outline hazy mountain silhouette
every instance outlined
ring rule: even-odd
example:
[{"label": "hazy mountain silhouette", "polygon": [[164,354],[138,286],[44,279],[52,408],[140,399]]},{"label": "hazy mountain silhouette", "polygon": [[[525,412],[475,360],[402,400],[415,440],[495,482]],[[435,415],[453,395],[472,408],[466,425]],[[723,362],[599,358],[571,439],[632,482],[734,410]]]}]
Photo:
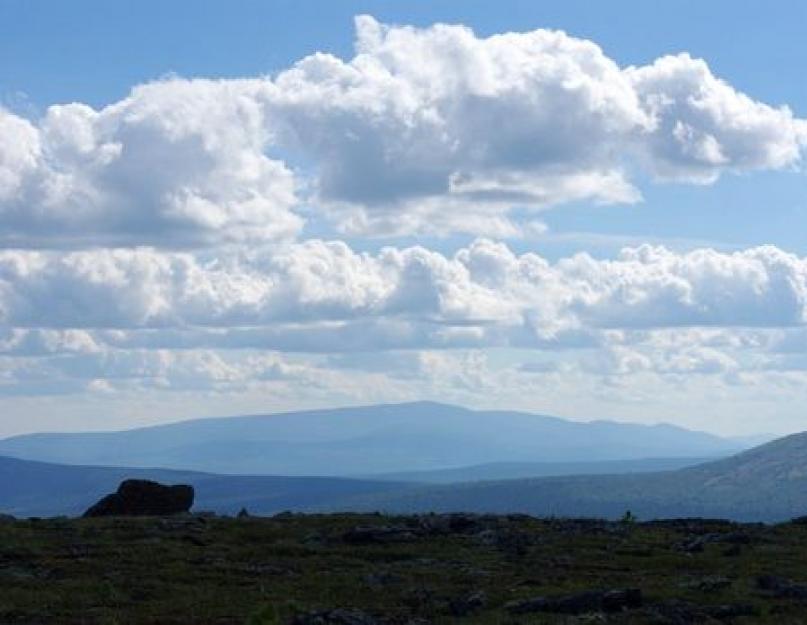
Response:
[{"label": "hazy mountain silhouette", "polygon": [[21,517],[36,516],[77,516],[104,495],[115,490],[120,482],[128,478],[149,479],[168,484],[192,484],[196,491],[195,510],[208,510],[223,514],[234,514],[243,507],[255,513],[268,515],[286,510],[303,510],[331,501],[337,502],[344,498],[383,491],[388,494],[410,485],[335,478],[256,476],[220,476],[195,472],[158,469],[134,469],[130,468],[70,466],[0,457],[0,512]]},{"label": "hazy mountain silhouette", "polygon": [[629,509],[642,518],[702,516],[754,521],[778,521],[807,514],[807,432],[781,438],[728,458],[674,471],[613,475],[575,476],[483,482],[424,487],[356,499],[351,504],[354,509],[379,509],[392,512],[417,511],[521,512],[538,515],[617,517]]},{"label": "hazy mountain silhouette", "polygon": [[674,470],[705,463],[714,458],[678,457],[680,458],[648,458],[624,460],[610,460],[582,462],[508,462],[492,463],[455,468],[378,474],[357,477],[361,478],[430,484],[446,484],[466,482],[519,479],[538,477],[581,475],[604,475],[634,473],[647,473]]},{"label": "hazy mountain silhouette", "polygon": [[125,478],[143,477],[169,483],[191,483],[197,488],[197,508],[231,513],[243,506],[259,514],[269,514],[287,509],[307,511],[458,512],[527,513],[535,515],[619,517],[628,509],[641,518],[704,516],[761,521],[778,521],[807,514],[807,433],[789,436],[722,460],[671,471],[601,475],[585,475],[432,485],[357,479],[273,476],[222,476],[183,471],[65,466],[0,457],[0,510],[20,515],[75,514]]},{"label": "hazy mountain silhouette", "polygon": [[24,435],[0,441],[0,455],[67,464],[171,468],[230,474],[319,475],[344,476],[445,469],[492,463],[579,462],[660,458],[725,456],[747,446],[739,442],[670,425],[640,425],[604,421],[574,422],[552,417],[508,411],[478,411],[430,402],[307,411],[272,415],[195,420],[121,432]]}]

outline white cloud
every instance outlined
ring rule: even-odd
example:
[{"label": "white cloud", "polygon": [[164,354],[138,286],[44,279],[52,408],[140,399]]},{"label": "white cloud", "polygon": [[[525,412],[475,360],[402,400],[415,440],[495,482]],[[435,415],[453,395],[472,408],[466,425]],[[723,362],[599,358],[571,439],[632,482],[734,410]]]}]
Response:
[{"label": "white cloud", "polygon": [[566,201],[635,202],[641,197],[628,179],[636,167],[667,179],[704,183],[713,181],[722,173],[797,166],[807,138],[807,124],[785,108],[774,108],[754,100],[714,77],[705,63],[685,55],[662,58],[649,66],[621,68],[594,43],[553,31],[541,30],[479,38],[467,27],[439,25],[424,29],[381,25],[368,16],[357,18],[357,54],[349,63],[325,54],[310,56],[276,78],[273,99],[298,149],[319,165],[317,202],[334,212],[343,229],[354,232],[479,232],[513,234],[518,228],[507,219],[512,206],[536,209]]},{"label": "white cloud", "polygon": [[53,105],[36,125],[0,110],[0,221],[4,242],[28,245],[123,245],[144,243],[177,246],[285,238],[296,235],[303,221],[290,210],[297,204],[294,175],[282,161],[266,156],[271,143],[261,102],[251,91],[260,88],[260,81],[186,81],[176,79],[136,87],[127,98],[98,111],[81,104]]},{"label": "white cloud", "polygon": [[165,252],[147,248],[81,251],[68,253],[16,250],[0,252],[0,321],[5,329],[0,345],[6,353],[42,353],[59,349],[91,352],[96,344],[151,348],[262,348],[275,350],[321,352],[408,348],[444,348],[502,346],[546,349],[592,347],[613,341],[619,332],[658,328],[725,327],[783,328],[804,325],[807,318],[807,260],[767,245],[729,254],[705,248],[681,254],[649,245],[625,249],[615,260],[597,260],[583,253],[551,263],[535,253],[515,254],[504,244],[481,239],[449,256],[420,247],[384,248],[375,254],[355,252],[343,243],[314,240],[247,252],[221,254],[211,260],[204,254]]},{"label": "white cloud", "polygon": [[343,231],[364,235],[467,232],[516,237],[523,231],[511,209],[529,212],[568,201],[635,202],[642,197],[631,181],[640,170],[660,178],[708,184],[724,173],[798,167],[807,141],[807,123],[788,110],[758,102],[712,75],[706,63],[684,55],[664,57],[647,66],[621,68],[593,42],[546,30],[479,37],[466,27],[441,25],[425,28],[385,26],[366,16],[357,19],[356,55],[348,61],[320,52],[271,77],[219,80],[171,78],[135,87],[127,98],[99,110],[78,103],[50,106],[43,118],[32,122],[0,110],[0,228],[8,245],[122,245],[193,246],[245,241],[290,239],[301,231],[304,214],[320,226],[325,219]]},{"label": "white cloud", "polygon": [[42,395],[89,392],[158,391],[186,391],[238,393],[253,387],[275,388],[292,384],[301,387],[318,385],[324,374],[311,363],[292,362],[278,354],[269,352],[247,354],[235,352],[221,353],[209,350],[164,350],[118,349],[106,347],[100,351],[44,354],[34,357],[0,356],[0,395]]},{"label": "white cloud", "polygon": [[[757,101],[712,74],[706,63],[685,54],[661,58],[643,67],[621,67],[593,42],[546,30],[480,37],[464,26],[385,26],[366,16],[357,19],[356,53],[350,60],[317,53],[272,76],[217,80],[168,78],[134,87],[126,98],[97,109],[78,103],[54,105],[34,120],[0,109],[0,401],[3,396],[87,395],[90,402],[109,397],[156,400],[165,393],[234,398],[327,404],[429,397],[472,404],[521,406],[540,395],[545,410],[567,414],[614,403],[617,416],[669,408],[694,396],[720,400],[726,415],[760,392],[798,397],[807,380],[807,260],[768,245],[730,253],[707,248],[681,253],[648,244],[629,247],[608,261],[581,254],[553,261],[490,239],[531,238],[545,230],[540,211],[566,202],[631,203],[642,200],[636,180],[709,184],[725,174],[800,167],[807,143],[807,122],[788,109]],[[338,232],[367,236],[469,233],[486,236],[452,253],[411,245],[361,253],[343,242],[304,238],[313,232],[327,238]]]},{"label": "white cloud", "polygon": [[788,107],[775,108],[752,99],[713,75],[705,61],[682,54],[660,58],[650,65],[625,70],[645,108],[653,117],[654,129],[647,137],[648,164],[659,175],[666,178],[706,183],[712,182],[724,171],[746,171],[758,169],[777,169],[799,164],[807,138],[807,121],[795,118]]},{"label": "white cloud", "polygon": [[8,202],[18,194],[26,175],[36,168],[41,151],[37,129],[30,123],[0,108],[0,202]]}]

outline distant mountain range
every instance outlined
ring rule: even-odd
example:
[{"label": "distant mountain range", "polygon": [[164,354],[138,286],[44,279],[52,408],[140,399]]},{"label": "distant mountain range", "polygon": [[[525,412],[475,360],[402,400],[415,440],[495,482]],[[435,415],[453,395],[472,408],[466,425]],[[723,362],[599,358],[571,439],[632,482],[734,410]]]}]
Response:
[{"label": "distant mountain range", "polygon": [[447,486],[429,486],[358,497],[348,504],[354,510],[382,510],[392,512],[435,511],[455,511],[503,513],[521,512],[541,516],[588,516],[614,518],[630,510],[642,519],[699,516],[729,518],[742,521],[779,521],[807,514],[807,432],[778,439],[731,457],[678,470],[648,473],[554,477],[454,484]]},{"label": "distant mountain range", "polygon": [[147,478],[169,483],[191,483],[197,488],[196,508],[232,514],[243,506],[258,514],[272,514],[283,510],[324,511],[447,512],[452,511],[506,513],[521,512],[535,515],[619,517],[628,509],[641,518],[704,516],[750,521],[778,521],[807,514],[807,432],[780,439],[728,458],[672,471],[516,479],[435,485],[376,480],[274,476],[222,476],[183,471],[97,467],[66,466],[0,457],[0,511],[21,516],[39,515],[78,514],[102,495],[113,490],[122,479],[132,477]]},{"label": "distant mountain range", "polygon": [[681,458],[647,458],[631,460],[611,460],[584,462],[511,462],[491,463],[458,468],[379,474],[358,477],[369,479],[428,484],[451,484],[463,482],[470,482],[519,479],[541,477],[580,475],[605,475],[656,472],[674,470],[707,462],[713,458],[679,457]]},{"label": "distant mountain range", "polygon": [[0,457],[0,511],[21,516],[38,515],[77,514],[126,477],[152,478],[167,483],[191,483],[197,488],[197,508],[232,514],[243,506],[257,514],[270,514],[284,510],[321,511],[449,512],[454,511],[502,513],[522,512],[535,515],[619,517],[628,509],[643,519],[693,516],[720,517],[748,521],[778,521],[807,514],[807,432],[782,438],[728,458],[681,469],[648,473],[627,473],[607,475],[585,475],[458,483],[441,485],[325,477],[224,476],[169,470],[66,466]]},{"label": "distant mountain range", "polygon": [[542,515],[618,517],[629,509],[641,518],[699,516],[771,521],[807,514],[807,433],[790,436],[736,454],[744,443],[667,425],[647,426],[600,421],[581,423],[517,412],[477,411],[424,402],[259,416],[198,420],[121,432],[25,435],[0,441],[0,511],[21,516],[77,515],[127,477],[195,485],[197,493],[196,508],[231,514],[244,507],[257,514],[271,514],[284,510],[422,512],[434,511],[519,512]]},{"label": "distant mountain range", "polygon": [[337,507],[340,500],[376,493],[392,494],[396,490],[412,486],[393,482],[350,479],[270,476],[222,476],[186,471],[62,465],[0,457],[0,512],[20,517],[39,516],[78,516],[105,494],[115,491],[122,480],[130,478],[155,480],[167,484],[192,484],[196,491],[195,511],[208,510],[223,514],[234,514],[244,507],[253,512],[267,515],[286,510],[305,510],[331,502]]},{"label": "distant mountain range", "polygon": [[[748,447],[748,443],[663,424],[650,426],[606,421],[574,422],[552,417],[508,411],[478,411],[430,402],[309,411],[270,415],[196,420],[120,432],[24,435],[0,441],[0,455],[62,464],[167,468],[227,474],[346,477],[396,473],[420,481],[443,481],[449,479],[413,474],[482,465],[499,465],[485,469],[462,469],[456,479],[486,479],[580,472],[572,469],[572,464],[643,460],[649,458],[685,459],[722,457]],[[558,463],[566,464],[567,469],[549,467]],[[603,472],[600,468],[583,472]]]}]

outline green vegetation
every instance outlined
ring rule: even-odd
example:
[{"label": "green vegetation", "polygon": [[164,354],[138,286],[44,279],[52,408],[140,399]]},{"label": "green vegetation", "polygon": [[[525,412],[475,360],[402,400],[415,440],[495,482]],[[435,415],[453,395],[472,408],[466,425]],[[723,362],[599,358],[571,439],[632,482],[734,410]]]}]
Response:
[{"label": "green vegetation", "polygon": [[[379,515],[290,515],[237,519],[196,516],[165,518],[0,521],[0,623],[114,624],[215,624],[261,625],[288,623],[547,623],[807,623],[807,559],[807,525],[796,523],[768,526],[697,520],[616,522],[473,515],[388,517]],[[584,590],[640,589],[642,604],[615,611],[575,608]],[[525,601],[540,597],[552,599],[534,613]]]}]

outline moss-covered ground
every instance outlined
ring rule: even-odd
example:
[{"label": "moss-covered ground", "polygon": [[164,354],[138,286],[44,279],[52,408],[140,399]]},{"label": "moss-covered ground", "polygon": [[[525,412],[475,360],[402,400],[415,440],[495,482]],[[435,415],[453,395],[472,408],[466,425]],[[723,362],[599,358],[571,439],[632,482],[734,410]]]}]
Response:
[{"label": "moss-covered ground", "polygon": [[[218,624],[259,625],[273,623],[363,623],[469,623],[807,623],[807,566],[807,524],[741,525],[697,520],[661,523],[614,523],[521,517],[390,517],[379,515],[288,515],[241,519],[193,516],[173,518],[59,519],[0,521],[0,624]],[[575,609],[525,612],[513,606],[526,599],[572,597],[585,590],[640,589],[642,604],[615,611]]]}]

